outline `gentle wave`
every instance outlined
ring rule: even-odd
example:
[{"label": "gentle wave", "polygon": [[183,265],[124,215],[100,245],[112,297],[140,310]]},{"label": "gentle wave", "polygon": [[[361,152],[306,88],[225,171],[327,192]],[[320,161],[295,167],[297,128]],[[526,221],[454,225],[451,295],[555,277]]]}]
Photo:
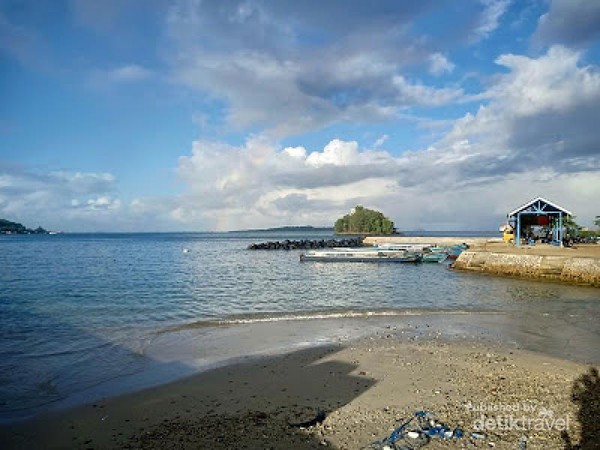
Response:
[{"label": "gentle wave", "polygon": [[230,316],[226,318],[217,320],[203,320],[168,328],[162,331],[162,333],[181,331],[191,329],[248,324],[281,322],[290,321],[303,321],[337,319],[367,318],[386,317],[416,316],[431,315],[464,315],[487,314],[505,314],[499,311],[469,310],[410,309],[355,310],[317,311],[306,311],[282,313],[260,313]]}]

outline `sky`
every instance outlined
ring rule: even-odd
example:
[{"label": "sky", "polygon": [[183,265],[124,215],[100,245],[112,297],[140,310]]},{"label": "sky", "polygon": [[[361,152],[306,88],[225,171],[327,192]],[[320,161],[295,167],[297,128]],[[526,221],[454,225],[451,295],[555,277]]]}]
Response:
[{"label": "sky", "polygon": [[61,231],[215,231],[295,225],[329,226],[357,204],[383,211],[400,230],[497,230],[507,213],[539,195],[573,212],[581,225],[591,226],[600,209],[600,0],[347,0],[341,1],[241,0],[0,0],[0,218]]}]

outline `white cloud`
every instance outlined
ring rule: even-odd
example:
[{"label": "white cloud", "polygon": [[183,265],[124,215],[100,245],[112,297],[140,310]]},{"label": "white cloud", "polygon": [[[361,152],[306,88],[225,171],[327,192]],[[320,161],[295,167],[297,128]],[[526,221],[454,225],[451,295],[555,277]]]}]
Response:
[{"label": "white cloud", "polygon": [[283,150],[283,152],[292,157],[295,158],[302,160],[306,158],[306,149],[302,147],[288,147]]},{"label": "white cloud", "polygon": [[485,39],[499,26],[500,20],[510,5],[510,0],[479,0],[484,7],[484,10],[481,16],[479,26],[475,29],[474,34],[478,39]]},{"label": "white cloud", "polygon": [[152,72],[149,70],[139,65],[135,64],[129,64],[110,70],[106,74],[108,81],[121,82],[129,82],[142,80],[147,78],[151,76]]},{"label": "white cloud", "polygon": [[[209,3],[184,1],[175,3],[169,14],[170,61],[173,80],[205,95],[225,102],[226,126],[240,129],[259,127],[276,139],[342,122],[366,123],[391,119],[407,108],[415,106],[442,106],[463,96],[460,87],[439,85],[433,86],[409,79],[406,74],[411,65],[427,63],[430,52],[423,40],[411,35],[410,22],[428,7],[422,2],[414,2],[402,7],[391,7],[384,14],[379,8],[368,8],[359,1],[350,9],[338,3],[310,8],[304,5],[294,7],[294,20],[289,20],[289,5],[277,2],[267,4],[250,2],[235,6],[226,4],[218,8]],[[448,71],[452,63],[438,59],[437,70]],[[322,22],[327,22],[327,33],[318,32]],[[319,40],[319,45],[310,45],[311,38]],[[331,23],[331,16],[337,17],[335,23]]]},{"label": "white cloud", "polygon": [[[424,227],[434,229],[495,229],[508,210],[532,197],[542,194],[574,210],[583,223],[590,222],[594,214],[592,199],[600,193],[600,170],[561,173],[550,167],[533,167],[526,165],[521,171],[506,167],[486,172],[484,165],[499,156],[493,151],[486,153],[486,142],[475,144],[466,140],[394,157],[386,152],[376,152],[360,149],[356,142],[333,140],[320,151],[307,152],[303,147],[280,149],[265,141],[250,140],[242,147],[232,147],[221,144],[196,142],[191,156],[180,159],[180,172],[189,185],[188,195],[181,199],[172,217],[191,228],[200,223],[220,230],[290,224],[331,224],[334,219],[358,203],[380,209],[392,216],[403,229]],[[482,171],[473,170],[477,166],[483,167]]]},{"label": "white cloud", "polygon": [[390,137],[386,134],[385,134],[381,136],[374,142],[373,147],[374,148],[378,148],[382,146],[389,138]]},{"label": "white cloud", "polygon": [[218,217],[213,223],[216,228],[236,228],[291,223],[328,223],[357,202],[380,208],[398,220],[401,227],[468,228],[494,229],[507,210],[533,197],[542,194],[574,210],[582,222],[588,224],[596,213],[593,200],[600,191],[600,132],[594,120],[600,116],[600,75],[594,67],[580,66],[580,53],[556,46],[538,59],[509,54],[498,57],[497,63],[507,68],[507,73],[497,76],[482,97],[487,99],[487,104],[457,120],[445,136],[427,149],[393,155],[388,152],[361,149],[357,142],[334,139],[320,151],[309,151],[303,147],[290,147],[280,150],[274,143],[259,137],[252,138],[242,147],[233,147],[223,144],[195,142],[191,156],[181,158],[179,172],[189,185],[190,196],[181,208],[180,220],[209,220],[209,216]]},{"label": "white cloud", "polygon": [[495,62],[511,70],[510,75],[502,77],[501,81],[490,92],[496,102],[504,106],[510,106],[514,113],[521,115],[535,114],[544,111],[564,111],[582,103],[596,100],[600,91],[600,76],[597,71],[591,67],[577,67],[582,54],[563,47],[556,46],[549,49],[548,53],[537,59],[509,54],[500,56]]},{"label": "white cloud", "polygon": [[96,198],[92,198],[88,199],[84,206],[85,209],[95,211],[100,210],[104,210],[117,209],[121,207],[121,200],[112,198],[109,196],[100,196]]},{"label": "white cloud", "polygon": [[28,225],[34,226],[41,225],[48,228],[63,229],[74,225],[75,229],[89,225],[97,219],[96,215],[88,216],[90,222],[86,224],[85,220],[75,225],[83,214],[105,210],[112,210],[120,208],[120,200],[108,195],[116,189],[116,179],[112,174],[104,173],[58,171],[46,173],[37,173],[18,170],[2,169],[0,166],[0,216],[13,219]]},{"label": "white cloud", "polygon": [[[399,67],[387,64],[380,64],[380,56],[369,54],[355,54],[330,60],[328,56],[317,55],[309,60],[281,60],[277,56],[254,52],[239,52],[235,54],[212,54],[197,50],[192,54],[187,54],[178,61],[175,75],[178,81],[199,91],[227,99],[228,103],[227,121],[229,125],[240,128],[258,125],[267,128],[273,136],[280,137],[320,128],[334,122],[347,121],[366,122],[384,120],[394,116],[403,108],[418,105],[441,106],[459,98],[463,95],[462,90],[454,87],[440,88],[409,81],[398,73]],[[317,66],[314,61],[320,61]]]},{"label": "white cloud", "polygon": [[[189,154],[179,158],[176,172],[185,186],[183,194],[168,198],[140,198],[129,201],[118,196],[117,181],[112,174],[63,171],[43,174],[0,169],[0,215],[32,225],[60,229],[188,229],[230,229],[290,224],[331,224],[335,218],[357,204],[378,208],[396,220],[401,228],[495,228],[507,210],[541,194],[573,210],[584,224],[590,224],[600,191],[600,129],[596,124],[600,113],[600,75],[597,67],[582,65],[582,53],[563,47],[553,47],[537,58],[511,54],[500,55],[496,61],[505,71],[490,79],[487,90],[479,95],[487,103],[453,122],[445,135],[427,148],[411,151],[400,148],[393,153],[379,149],[388,137],[384,134],[370,150],[341,137],[316,150],[300,145],[281,148],[271,133],[256,134],[237,146],[219,142],[195,141]],[[317,127],[322,122],[362,117],[368,111],[381,118],[409,105],[441,105],[463,98],[460,89],[428,86],[407,80],[395,67],[381,63],[383,56],[352,51],[324,64],[321,72],[303,58],[287,60],[273,54],[243,52],[236,58],[199,52],[179,74],[198,89],[210,89],[232,100],[230,118],[239,124],[262,123],[274,126],[285,116],[282,134],[294,129]],[[254,20],[252,13],[243,20]]]},{"label": "white cloud", "polygon": [[409,105],[428,105],[439,106],[447,104],[460,98],[463,94],[462,89],[452,88],[436,88],[417,83],[409,83],[402,75],[395,75],[392,80],[392,85],[397,89],[396,96],[398,104]]},{"label": "white cloud", "polygon": [[309,166],[318,168],[327,165],[342,166],[346,166],[359,163],[360,155],[358,151],[358,146],[357,142],[345,142],[335,139],[325,146],[323,152],[313,152],[306,158],[305,163]]},{"label": "white cloud", "polygon": [[446,73],[450,73],[454,70],[455,66],[452,62],[447,59],[447,57],[440,53],[435,53],[429,56],[429,72],[433,75],[438,76]]},{"label": "white cloud", "polygon": [[[376,195],[383,185],[390,183],[385,174],[392,174],[394,170],[385,163],[394,164],[392,157],[384,152],[360,151],[356,142],[333,140],[323,150],[310,152],[302,147],[289,147],[281,150],[270,141],[260,138],[253,138],[248,140],[244,146],[234,147],[223,144],[206,142],[195,142],[191,155],[180,159],[179,174],[188,184],[188,194],[180,204],[177,216],[178,220],[205,222],[212,219],[212,225],[218,229],[266,226],[274,222],[307,223],[329,223],[332,209],[339,212],[346,210],[352,200]],[[289,210],[292,205],[319,205],[319,211],[315,212],[308,208]]]},{"label": "white cloud", "polygon": [[153,76],[153,72],[148,69],[136,64],[127,64],[107,70],[94,69],[90,72],[87,81],[92,87],[99,88],[106,88],[121,84],[123,85],[147,80]]}]

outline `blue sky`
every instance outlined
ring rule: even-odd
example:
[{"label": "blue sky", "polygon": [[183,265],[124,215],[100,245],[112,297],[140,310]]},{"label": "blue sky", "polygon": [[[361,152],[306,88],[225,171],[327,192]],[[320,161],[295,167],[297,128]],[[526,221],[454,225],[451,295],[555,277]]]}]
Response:
[{"label": "blue sky", "polygon": [[581,224],[591,225],[600,197],[600,73],[600,2],[571,0],[389,1],[206,1],[110,0],[32,1],[0,0],[0,217],[67,231],[133,231],[220,230],[297,224],[327,225],[356,204],[377,208],[391,217],[401,229],[496,229],[506,212],[540,194],[575,212]]}]

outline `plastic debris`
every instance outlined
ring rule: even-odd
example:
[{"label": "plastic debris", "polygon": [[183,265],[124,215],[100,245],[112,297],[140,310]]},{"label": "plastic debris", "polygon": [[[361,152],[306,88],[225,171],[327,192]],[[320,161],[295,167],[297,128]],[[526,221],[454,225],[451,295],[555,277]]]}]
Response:
[{"label": "plastic debris", "polygon": [[470,435],[471,438],[475,439],[482,440],[486,438],[486,436],[484,433],[476,432],[472,432]]},{"label": "plastic debris", "polygon": [[457,428],[452,429],[440,422],[436,421],[432,413],[425,411],[418,411],[413,416],[398,427],[388,436],[379,441],[374,442],[370,448],[381,450],[393,449],[394,450],[411,450],[420,448],[429,443],[432,438],[447,439],[462,438],[464,433],[461,429]]}]

